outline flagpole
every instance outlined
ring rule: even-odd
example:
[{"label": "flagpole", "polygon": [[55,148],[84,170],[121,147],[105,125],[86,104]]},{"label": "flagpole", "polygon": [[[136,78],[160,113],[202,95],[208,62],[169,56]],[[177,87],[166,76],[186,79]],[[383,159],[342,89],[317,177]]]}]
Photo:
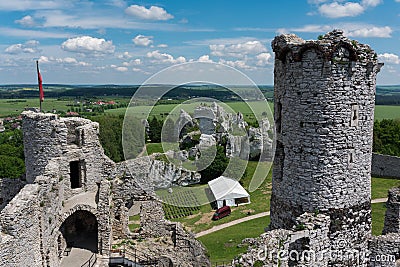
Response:
[{"label": "flagpole", "polygon": [[[39,93],[40,95],[40,87],[39,74],[40,76],[39,71],[39,62],[37,59],[36,62],[37,71],[38,79]],[[42,112],[42,100],[40,96],[39,95],[40,108],[40,112]]]}]

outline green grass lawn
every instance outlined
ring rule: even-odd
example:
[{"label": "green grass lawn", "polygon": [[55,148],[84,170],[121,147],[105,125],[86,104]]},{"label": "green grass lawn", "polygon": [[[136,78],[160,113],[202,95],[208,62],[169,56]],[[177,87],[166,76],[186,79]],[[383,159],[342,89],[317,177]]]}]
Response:
[{"label": "green grass lawn", "polygon": [[238,224],[198,238],[204,245],[208,250],[212,264],[225,262],[226,263],[230,262],[238,255],[247,251],[247,246],[239,247],[237,246],[246,238],[257,237],[264,232],[264,228],[269,225],[269,216],[267,216]]},{"label": "green grass lawn", "polygon": [[[39,107],[39,100],[37,99],[27,98],[29,99],[0,99],[0,117],[4,117],[10,115],[19,115],[27,107]],[[66,111],[72,107],[66,106],[73,104],[73,100],[59,100],[52,98],[46,98],[42,104],[43,110],[49,112],[55,109],[58,111]]]},{"label": "green grass lawn", "polygon": [[[232,226],[207,235],[198,238],[208,250],[212,264],[232,261],[238,255],[247,251],[247,247],[238,247],[242,240],[249,237],[257,237],[264,232],[264,228],[269,225],[270,218],[268,215],[267,217],[259,218]],[[375,204],[372,204],[372,235],[381,235],[383,229],[385,212],[386,210],[385,203],[379,203]]]},{"label": "green grass lawn", "polygon": [[384,221],[386,209],[386,203],[375,203],[377,204],[372,204],[372,234],[376,236],[382,234],[383,227],[384,225]]},{"label": "green grass lawn", "polygon": [[147,154],[150,155],[156,153],[164,153],[163,148],[161,143],[147,143],[146,146]]},{"label": "green grass lawn", "polygon": [[388,196],[388,190],[394,187],[400,187],[400,180],[393,179],[377,178],[372,178],[371,181],[371,191],[372,199],[385,198]]}]

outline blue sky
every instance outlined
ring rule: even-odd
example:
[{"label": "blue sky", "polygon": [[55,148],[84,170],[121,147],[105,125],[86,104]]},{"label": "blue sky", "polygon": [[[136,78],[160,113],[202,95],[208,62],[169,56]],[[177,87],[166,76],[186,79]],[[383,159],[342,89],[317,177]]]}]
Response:
[{"label": "blue sky", "polygon": [[0,84],[35,83],[37,78],[35,72],[35,60],[39,59],[44,83],[91,84],[140,84],[154,74],[166,67],[176,64],[193,61],[207,61],[221,63],[234,67],[245,73],[258,84],[273,84],[273,54],[269,43],[275,36],[282,33],[294,33],[305,39],[316,39],[319,35],[336,28],[342,28],[349,37],[371,45],[385,65],[378,77],[378,84],[400,84],[400,0],[295,0],[268,1],[256,0],[204,0],[200,1],[176,0],[162,1],[98,0],[0,0]]}]

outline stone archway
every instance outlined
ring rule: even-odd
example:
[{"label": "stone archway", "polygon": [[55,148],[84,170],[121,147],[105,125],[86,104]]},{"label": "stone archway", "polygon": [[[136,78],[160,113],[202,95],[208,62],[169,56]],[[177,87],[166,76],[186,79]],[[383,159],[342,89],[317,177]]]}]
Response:
[{"label": "stone archway", "polygon": [[98,253],[99,247],[98,224],[97,218],[92,212],[84,210],[77,210],[67,217],[61,225],[59,229],[68,247],[73,247],[88,250],[94,253]]}]

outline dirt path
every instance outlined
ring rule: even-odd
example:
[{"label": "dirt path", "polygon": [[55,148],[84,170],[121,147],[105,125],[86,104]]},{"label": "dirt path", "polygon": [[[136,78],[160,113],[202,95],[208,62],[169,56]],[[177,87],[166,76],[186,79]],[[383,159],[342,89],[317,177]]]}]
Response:
[{"label": "dirt path", "polygon": [[388,198],[381,198],[377,199],[373,199],[371,202],[372,204],[379,203],[383,203],[387,202]]},{"label": "dirt path", "polygon": [[268,212],[264,212],[249,216],[239,219],[223,224],[215,226],[207,230],[200,232],[196,234],[195,235],[196,238],[203,236],[222,229],[238,224],[244,222],[259,218],[267,216],[271,215],[270,214],[269,210]]},{"label": "dirt path", "polygon": [[[254,215],[249,216],[239,219],[223,224],[215,226],[207,230],[200,232],[196,234],[195,235],[196,238],[209,234],[228,227],[244,222],[263,217],[271,215],[270,214],[269,210],[268,212],[259,213]],[[372,204],[379,203],[383,203],[387,201],[387,198],[378,198],[380,199],[375,199],[371,201]]]}]

